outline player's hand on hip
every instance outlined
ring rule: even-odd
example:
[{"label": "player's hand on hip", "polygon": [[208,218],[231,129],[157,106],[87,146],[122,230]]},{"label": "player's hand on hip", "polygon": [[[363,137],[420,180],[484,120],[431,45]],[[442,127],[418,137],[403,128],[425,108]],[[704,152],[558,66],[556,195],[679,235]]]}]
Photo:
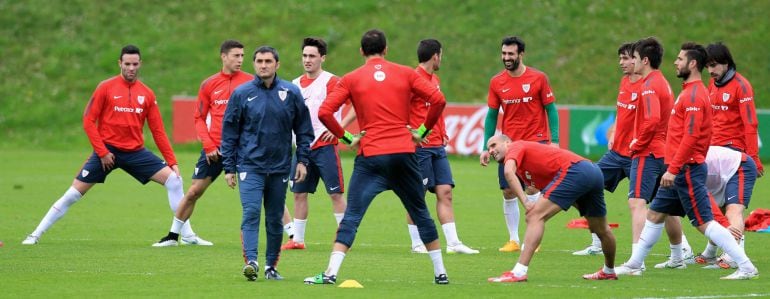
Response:
[{"label": "player's hand on hip", "polygon": [[486,167],[489,163],[490,158],[490,154],[489,151],[483,150],[480,156],[480,165]]},{"label": "player's hand on hip", "polygon": [[357,152],[359,148],[360,144],[360,141],[364,135],[365,135],[366,131],[362,131],[353,136],[351,143],[349,146],[353,151]]},{"label": "player's hand on hip", "polygon": [[322,134],[320,138],[323,142],[332,142],[332,141],[337,138],[331,133],[328,130],[323,133]]},{"label": "player's hand on hip", "polygon": [[110,170],[114,167],[115,161],[115,157],[113,153],[109,152],[108,154],[103,157],[100,158],[103,170],[106,171]]},{"label": "player's hand on hip", "polygon": [[217,149],[214,150],[206,153],[206,156],[207,164],[211,165],[211,162],[216,162],[220,159],[219,158],[221,155],[220,151]]},{"label": "player's hand on hip", "polygon": [[660,184],[661,187],[669,188],[673,186],[674,184],[674,179],[677,176],[667,171],[668,172],[664,173],[661,179]]},{"label": "player's hand on hip", "polygon": [[296,168],[294,180],[295,183],[299,183],[304,181],[307,175],[307,171],[306,167],[304,163],[297,163]]},{"label": "player's hand on hip", "polygon": [[229,173],[225,174],[225,181],[230,188],[233,189],[236,185],[236,177],[235,173]]}]

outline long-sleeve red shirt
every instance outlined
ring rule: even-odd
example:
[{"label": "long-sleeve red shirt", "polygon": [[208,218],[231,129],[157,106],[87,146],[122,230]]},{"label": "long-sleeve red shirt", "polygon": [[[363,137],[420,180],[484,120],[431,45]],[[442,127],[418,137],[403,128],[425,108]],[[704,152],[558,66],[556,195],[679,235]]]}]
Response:
[{"label": "long-sleeve red shirt", "polygon": [[753,89],[749,81],[736,72],[734,78],[722,87],[717,87],[712,77],[709,83],[709,97],[713,112],[713,123],[714,129],[711,141],[711,145],[730,146],[743,151],[755,161],[759,170],[763,169],[758,153],[758,126]]},{"label": "long-sleeve red shirt", "polygon": [[647,156],[651,154],[657,158],[664,157],[665,153],[666,134],[666,130],[669,120],[668,113],[673,106],[673,95],[670,86],[668,82],[659,70],[654,70],[642,79],[642,83],[638,92],[641,98],[636,108],[634,132],[634,137],[636,141],[630,148],[633,153],[633,157]]},{"label": "long-sleeve red shirt", "polygon": [[118,75],[102,82],[98,85],[85,109],[83,119],[83,126],[92,146],[99,157],[103,157],[109,153],[105,143],[124,151],[135,151],[144,147],[143,128],[146,120],[158,148],[169,166],[178,164],[166,134],[154,93],[151,89],[138,80],[131,82],[126,81],[122,76]]},{"label": "long-sleeve red shirt", "polygon": [[629,146],[633,138],[634,132],[634,124],[636,111],[640,97],[639,91],[639,87],[643,81],[638,79],[636,82],[631,82],[628,76],[623,76],[620,85],[616,104],[617,108],[616,124],[613,139],[613,144],[611,149],[623,156],[630,157],[631,153]]},{"label": "long-sleeve red shirt", "polygon": [[[421,145],[425,147],[435,147],[444,146],[449,139],[446,130],[446,125],[442,113],[433,128],[431,133],[427,136],[426,141]],[[428,102],[416,95],[414,95],[411,103],[413,112],[410,116],[410,121],[409,123],[412,128],[417,128],[424,122],[425,122],[430,105]],[[440,78],[434,73],[432,74],[427,72],[423,67],[419,66],[414,70],[421,76],[435,85],[440,89]]]},{"label": "long-sleeve red shirt", "polygon": [[344,130],[333,115],[349,98],[354,108],[360,128],[367,132],[361,140],[358,155],[371,156],[396,153],[415,153],[415,146],[407,127],[412,112],[410,103],[413,93],[431,103],[425,122],[426,129],[431,129],[436,123],[446,104],[444,96],[435,84],[430,83],[409,67],[387,61],[382,57],[369,57],[364,65],[342,77],[339,83],[329,95],[319,110],[319,119],[336,137],[344,136]]},{"label": "long-sleeve red shirt", "polygon": [[197,134],[202,143],[205,152],[211,152],[219,147],[221,142],[222,125],[222,121],[228,101],[233,90],[243,83],[253,80],[253,75],[240,71],[228,75],[221,71],[203,81],[199,90],[194,117]]},{"label": "long-sleeve red shirt", "polygon": [[683,90],[679,95],[671,112],[666,139],[666,152],[664,161],[668,166],[667,171],[673,174],[678,174],[685,163],[704,163],[707,154],[712,132],[712,113],[706,89],[701,80],[698,80],[683,84]]}]

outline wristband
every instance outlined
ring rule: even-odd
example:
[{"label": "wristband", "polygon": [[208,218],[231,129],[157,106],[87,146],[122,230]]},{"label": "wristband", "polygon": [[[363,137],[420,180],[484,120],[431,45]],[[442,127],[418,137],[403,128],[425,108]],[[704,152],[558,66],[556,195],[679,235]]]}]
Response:
[{"label": "wristband", "polygon": [[419,128],[417,130],[418,135],[422,138],[424,138],[430,134],[431,132],[431,130],[425,129],[427,128],[423,125],[425,124],[421,124]]},{"label": "wristband", "polygon": [[354,135],[347,131],[345,131],[343,137],[339,138],[339,142],[341,142],[347,145],[349,145],[352,143],[354,136]]}]

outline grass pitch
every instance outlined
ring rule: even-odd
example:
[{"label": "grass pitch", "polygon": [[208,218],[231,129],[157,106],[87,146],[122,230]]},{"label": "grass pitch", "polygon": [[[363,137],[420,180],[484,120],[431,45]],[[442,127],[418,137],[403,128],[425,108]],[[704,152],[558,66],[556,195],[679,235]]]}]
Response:
[{"label": "grass pitch", "polygon": [[[437,298],[548,297],[572,298],[603,297],[623,298],[636,297],[726,298],[770,295],[766,276],[770,269],[770,234],[747,233],[747,252],[762,273],[757,281],[720,281],[719,277],[732,273],[727,270],[704,270],[694,265],[684,270],[652,270],[653,265],[664,260],[668,251],[667,241],[664,235],[647,260],[648,271],[641,277],[621,277],[619,281],[583,281],[579,275],[596,271],[602,264],[602,256],[574,257],[571,252],[585,247],[590,240],[587,230],[566,229],[566,222],[579,216],[574,210],[559,214],[548,222],[541,250],[530,263],[529,282],[516,284],[489,284],[486,279],[511,269],[519,255],[496,251],[507,239],[495,169],[479,167],[476,157],[451,159],[457,186],[454,191],[454,205],[459,236],[464,243],[481,251],[477,256],[443,255],[451,282],[448,286],[434,286],[431,262],[426,255],[412,254],[404,217],[405,212],[392,192],[383,193],[375,200],[363,221],[353,247],[343,263],[338,280],[356,279],[364,289],[343,289],[331,286],[307,286],[302,284],[303,277],[315,275],[326,268],[335,230],[330,201],[323,192],[311,197],[306,250],[284,252],[278,265],[285,281],[265,281],[261,272],[257,282],[247,282],[241,274],[242,261],[239,233],[241,213],[237,191],[228,189],[220,177],[198,203],[192,222],[197,233],[216,244],[212,247],[151,248],[151,244],[167,233],[172,217],[164,189],[153,182],[143,187],[122,171],[115,171],[104,185],[97,185],[33,246],[19,245],[25,236],[32,231],[52,204],[66,189],[88,153],[88,148],[78,151],[4,151],[5,162],[0,179],[0,238],[5,244],[0,250],[0,297],[225,297],[258,296],[304,298],[308,297],[405,298],[433,297]],[[623,185],[616,194],[606,193],[609,221],[621,223],[614,231],[618,241],[618,265],[630,256],[630,235],[629,218]],[[770,206],[767,178],[761,178],[755,187],[751,208]],[[187,188],[197,151],[177,152]],[[701,251],[706,239],[686,223],[685,231],[695,251]],[[353,156],[344,155],[345,177],[349,178]],[[260,246],[260,265],[264,266],[264,226]],[[434,206],[435,198],[428,194],[428,206]],[[523,222],[520,231],[523,238],[525,228]]]}]

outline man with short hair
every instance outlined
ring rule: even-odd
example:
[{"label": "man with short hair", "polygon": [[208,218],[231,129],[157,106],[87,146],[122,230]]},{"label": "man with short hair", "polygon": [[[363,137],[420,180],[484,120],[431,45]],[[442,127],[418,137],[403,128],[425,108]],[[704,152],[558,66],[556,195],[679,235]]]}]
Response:
[{"label": "man with short hair", "polygon": [[[302,48],[302,60],[305,73],[291,82],[298,86],[302,93],[305,103],[309,110],[315,138],[311,143],[310,159],[307,168],[308,172],[306,179],[302,182],[292,182],[289,187],[294,194],[294,219],[292,220],[288,208],[284,208],[284,229],[289,235],[289,239],[281,248],[282,250],[305,249],[305,233],[308,217],[308,193],[315,193],[319,180],[323,180],[326,190],[332,202],[334,216],[338,226],[343,216],[346,204],[343,194],[345,189],[341,163],[337,147],[338,141],[318,119],[318,110],[328,95],[334,88],[339,80],[337,76],[324,70],[322,66],[326,59],[327,45],[323,39],[311,37],[303,39]],[[341,122],[341,109],[333,114]],[[349,124],[353,119],[346,118]],[[293,161],[295,168],[298,161]],[[343,128],[348,124],[343,122]]]},{"label": "man with short hair", "polygon": [[[521,140],[538,142],[558,147],[559,135],[558,113],[556,109],[554,96],[546,74],[536,69],[523,65],[523,57],[525,53],[525,42],[517,36],[504,37],[501,43],[501,56],[505,69],[490,79],[487,103],[489,108],[485,121],[485,141],[495,134],[499,109],[503,109],[502,133],[515,141]],[[504,177],[502,164],[498,166],[498,177],[500,188],[503,194],[503,208],[506,224],[509,234],[509,241],[500,248],[500,252],[512,252],[520,250],[520,242],[518,230],[520,212],[513,190]],[[490,155],[483,147],[480,157],[480,165],[488,166]],[[530,199],[537,199],[539,195],[537,190],[527,188],[527,192]]]},{"label": "man with short hair", "polygon": [[[420,172],[415,155],[415,145],[428,136],[446,105],[444,96],[436,85],[430,83],[410,68],[385,60],[387,45],[384,32],[375,29],[367,31],[362,37],[360,53],[366,58],[365,64],[352,72],[345,75],[320,108],[319,118],[329,130],[344,143],[356,145],[360,142],[350,183],[347,208],[338,229],[327,269],[317,275],[304,279],[305,284],[334,284],[342,262],[353,243],[358,228],[366,211],[376,195],[387,190],[394,191],[417,226],[422,240],[428,249],[434,272],[434,283],[444,285],[449,283],[443,262],[437,230],[424,200],[425,193],[421,184]],[[349,99],[355,109],[361,129],[367,133],[362,137],[354,136],[343,129],[333,115]],[[412,132],[407,127],[412,110],[410,103],[413,93],[430,104],[425,122]]]},{"label": "man with short hair", "polygon": [[[461,242],[458,236],[455,224],[454,213],[452,205],[452,190],[454,183],[445,148],[449,138],[446,132],[446,127],[442,114],[437,121],[431,134],[427,136],[426,141],[418,145],[415,152],[421,171],[424,188],[436,195],[436,211],[446,239],[446,253],[451,254],[476,254],[480,251],[468,247]],[[440,79],[435,72],[439,70],[442,59],[442,45],[437,39],[426,39],[419,42],[417,52],[419,65],[415,70],[418,74],[440,88]],[[409,123],[411,127],[417,127],[425,121],[430,105],[426,100],[414,94],[411,102],[413,114],[411,114]],[[417,227],[407,214],[408,229],[412,244],[412,253],[427,253],[425,246],[422,242]]]},{"label": "man with short hair", "polygon": [[[246,82],[253,80],[253,76],[240,70],[244,55],[242,43],[235,40],[225,40],[220,47],[220,56],[222,63],[222,68],[219,72],[210,76],[201,83],[195,107],[194,118],[197,135],[203,147],[192,177],[192,184],[180,203],[168,234],[152,246],[157,247],[177,246],[181,227],[191,216],[197,201],[222,171],[221,153],[219,149],[221,143],[222,119],[230,96],[234,89]],[[214,245],[211,242],[195,237],[182,236],[181,244]]]},{"label": "man with short hair", "polygon": [[[701,80],[701,72],[705,64],[706,52],[702,45],[687,42],[683,44],[674,64],[676,68],[678,77],[684,79],[683,88],[671,111],[669,124],[666,132],[665,157],[666,171],[661,178],[660,187],[649,208],[645,225],[640,235],[638,246],[628,261],[615,269],[618,275],[640,275],[643,261],[659,238],[663,229],[665,219],[670,215],[675,216],[687,215],[692,225],[713,242],[724,249],[738,263],[738,271],[721,279],[735,280],[752,279],[758,275],[758,271],[746,255],[744,251],[734,240],[730,232],[715,221],[710,208],[709,194],[705,186],[707,171],[705,160],[711,135],[711,124],[712,114],[706,89]],[[672,257],[673,261],[681,261],[681,257]],[[634,51],[637,62],[639,52]]]},{"label": "man with short hair", "polygon": [[240,181],[239,190],[242,207],[241,235],[244,261],[243,274],[250,282],[257,279],[259,268],[257,259],[261,206],[264,205],[265,223],[267,238],[266,247],[265,278],[269,280],[283,280],[276,268],[279,258],[283,232],[281,219],[284,211],[286,189],[290,178],[292,139],[292,132],[296,137],[296,155],[298,162],[294,178],[295,182],[302,182],[307,174],[306,166],[309,162],[310,144],[314,138],[309,113],[298,87],[287,81],[281,79],[275,74],[280,65],[278,51],[269,46],[261,46],[254,51],[253,60],[256,75],[253,81],[245,83],[235,89],[229,100],[222,123],[222,138],[221,151],[226,182],[233,189],[236,185],[236,180]]},{"label": "man with short hair", "polygon": [[[175,212],[183,195],[183,186],[175,156],[166,134],[154,92],[137,78],[142,63],[140,49],[132,44],[122,48],[118,61],[121,73],[102,82],[98,85],[87,105],[83,117],[83,127],[94,150],[79,172],[69,188],[53,205],[37,227],[21,244],[32,245],[38,243],[40,236],[62,217],[72,205],[78,201],[97,183],[104,183],[107,176],[116,168],[121,168],[143,184],[153,181],[162,185],[167,189],[169,205]],[[147,123],[157,146],[164,158],[165,162],[144,147],[143,126]],[[183,235],[196,237],[188,221],[181,228]]]},{"label": "man with short hair", "polygon": [[[518,261],[511,271],[504,272],[501,276],[489,278],[488,282],[503,283],[527,282],[528,278],[527,273],[529,264],[544,235],[546,221],[562,210],[567,211],[572,205],[577,208],[581,216],[586,217],[590,229],[597,234],[601,241],[605,259],[604,266],[593,274],[587,274],[582,277],[588,280],[617,280],[614,270],[615,246],[615,238],[610,229],[606,217],[606,207],[604,199],[602,173],[598,166],[586,159],[569,151],[536,142],[522,141],[512,141],[507,135],[497,135],[488,140],[488,153],[497,161],[503,165],[505,177],[526,210],[526,220],[527,226],[524,246]],[[543,191],[540,199],[533,201],[528,199],[520,182]]]},{"label": "man with short hair", "polygon": [[[640,97],[637,91],[642,82],[640,74],[634,74],[633,43],[624,43],[618,48],[619,63],[623,76],[621,80],[617,100],[617,111],[614,129],[608,141],[609,151],[603,155],[597,164],[602,171],[604,178],[604,189],[610,192],[614,192],[618,184],[625,178],[631,177],[631,151],[629,147],[634,131],[634,124],[637,102]],[[600,240],[596,234],[592,232],[592,243],[584,249],[572,253],[579,256],[592,255],[599,255],[603,253]],[[642,231],[640,226],[637,231]],[[631,225],[637,225],[634,221]]]}]

